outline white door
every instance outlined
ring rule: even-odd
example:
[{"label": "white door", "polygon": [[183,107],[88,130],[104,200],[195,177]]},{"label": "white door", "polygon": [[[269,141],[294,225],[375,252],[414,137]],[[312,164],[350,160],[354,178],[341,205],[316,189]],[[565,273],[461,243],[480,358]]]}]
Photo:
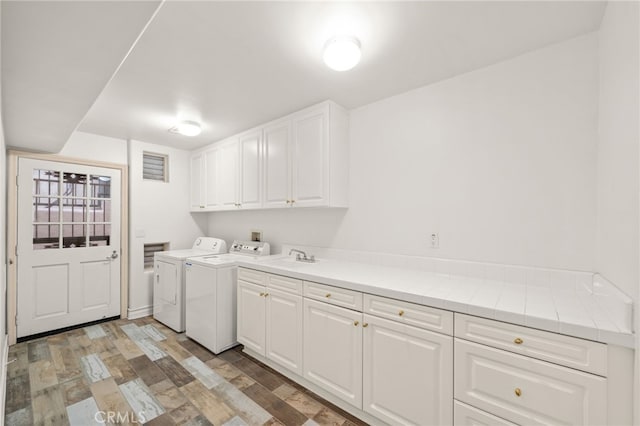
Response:
[{"label": "white door", "polygon": [[286,368],[302,376],[302,363],[303,313],[302,296],[287,293],[275,290],[269,288],[267,297],[266,318],[266,356]]},{"label": "white door", "polygon": [[298,116],[293,119],[293,147],[291,154],[293,159],[292,178],[292,198],[295,206],[318,206],[327,204],[327,196],[326,192],[329,186],[329,174],[327,169],[329,161],[327,122],[327,106],[318,110]]},{"label": "white door", "polygon": [[193,211],[198,211],[204,208],[204,191],[205,185],[202,181],[203,173],[203,154],[200,153],[190,158],[190,181],[191,185],[190,190],[190,209]]},{"label": "white door", "polygon": [[452,425],[453,403],[453,337],[424,330],[397,322],[387,320],[365,314],[363,361],[363,410],[390,424],[417,425]]},{"label": "white door", "polygon": [[238,315],[237,326],[237,338],[239,342],[245,345],[245,347],[254,351],[261,355],[265,355],[265,298],[265,287],[259,286],[242,281],[238,281],[237,296]]},{"label": "white door", "polygon": [[304,377],[339,398],[358,408],[362,408],[362,313],[323,303],[304,298],[304,348],[303,352],[304,366]]},{"label": "white door", "polygon": [[255,130],[240,136],[239,141],[240,159],[239,203],[241,208],[259,208],[262,204],[261,177],[260,175],[261,171],[260,163],[261,155],[261,148],[262,130]]},{"label": "white door", "polygon": [[120,314],[120,241],[121,177],[120,170],[21,158],[18,164],[18,215],[17,338],[118,315]]},{"label": "white door", "polygon": [[238,143],[235,141],[221,145],[217,148],[218,152],[217,157],[217,181],[216,185],[218,197],[218,203],[222,209],[232,209],[237,208],[238,200],[237,194],[238,170]]},{"label": "white door", "polygon": [[290,152],[291,138],[291,127],[290,120],[284,120],[272,124],[264,128],[264,206],[270,208],[281,207],[289,207],[291,204],[291,156]]}]

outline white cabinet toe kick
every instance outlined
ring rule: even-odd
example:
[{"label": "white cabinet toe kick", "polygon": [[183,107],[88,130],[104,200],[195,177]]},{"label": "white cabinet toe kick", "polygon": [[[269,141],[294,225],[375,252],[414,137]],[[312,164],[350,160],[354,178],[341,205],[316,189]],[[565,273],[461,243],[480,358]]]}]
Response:
[{"label": "white cabinet toe kick", "polygon": [[433,425],[554,424],[599,425],[632,425],[633,350],[554,333],[323,284],[240,267],[238,275],[238,340],[249,354],[354,415],[371,424]]}]

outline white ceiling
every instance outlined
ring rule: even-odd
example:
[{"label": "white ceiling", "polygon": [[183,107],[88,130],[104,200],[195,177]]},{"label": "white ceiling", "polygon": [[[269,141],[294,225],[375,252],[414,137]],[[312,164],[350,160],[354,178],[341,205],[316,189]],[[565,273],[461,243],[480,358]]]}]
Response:
[{"label": "white ceiling", "polygon": [[2,112],[6,144],[18,148],[54,152],[59,151],[82,119],[105,86],[159,5],[160,1],[126,2],[95,1],[89,2],[55,1],[4,1],[0,5],[2,17],[1,23],[2,79]]},{"label": "white ceiling", "polygon": [[[190,149],[215,141],[325,99],[333,99],[349,109],[501,61],[538,48],[598,29],[606,3],[588,1],[551,2],[354,2],[204,2],[170,1],[165,2],[113,79],[99,96],[78,128],[83,131],[119,138],[129,138]],[[29,31],[18,28],[3,29],[3,42],[17,30],[35,51],[27,65],[48,72],[78,74],[78,61],[52,62],[44,46],[35,46],[30,37],[53,37],[53,44],[73,38],[63,25],[50,25],[50,14],[43,9],[41,20],[62,33],[48,34],[33,25]],[[336,32],[349,32],[360,39],[363,53],[361,63],[352,70],[342,73],[329,70],[321,61],[321,52],[325,41]],[[3,94],[3,108],[8,144],[25,140],[28,133],[17,126],[21,121]],[[203,133],[193,139],[167,132],[177,118],[202,121]],[[44,130],[49,125],[57,135],[65,133],[55,129],[57,115],[67,115],[62,111],[33,111],[28,118]],[[4,69],[14,66],[15,56],[3,52],[3,88],[6,92]],[[114,25],[110,35],[115,39],[121,38],[121,25]],[[20,113],[26,111],[33,95],[29,92]],[[42,54],[44,61],[38,62],[35,54]]]}]

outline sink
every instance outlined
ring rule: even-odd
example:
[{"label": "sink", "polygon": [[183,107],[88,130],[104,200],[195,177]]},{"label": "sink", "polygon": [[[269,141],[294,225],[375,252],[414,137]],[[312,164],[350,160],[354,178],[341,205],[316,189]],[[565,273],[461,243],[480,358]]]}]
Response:
[{"label": "sink", "polygon": [[267,260],[263,263],[270,265],[278,267],[295,268],[295,267],[306,266],[316,264],[320,262],[317,258],[314,262],[305,262],[296,260],[295,257],[284,256],[276,259]]}]

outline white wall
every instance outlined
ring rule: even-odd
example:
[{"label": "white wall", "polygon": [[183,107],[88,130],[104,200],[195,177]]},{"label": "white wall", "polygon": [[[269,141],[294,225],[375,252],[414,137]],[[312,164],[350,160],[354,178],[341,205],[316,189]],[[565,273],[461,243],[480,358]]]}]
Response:
[{"label": "white wall", "polygon": [[[0,382],[3,386],[0,390],[0,424],[4,424],[5,398],[6,386],[5,388],[6,372],[6,366],[3,360],[5,344],[7,343],[6,328],[6,293],[7,285],[6,278],[7,276],[6,237],[7,188],[6,183],[7,174],[6,149],[4,137],[4,132],[2,120],[2,110],[0,104],[0,165],[3,165],[0,169],[0,269],[0,361]],[[0,8],[0,23],[1,21],[1,6]],[[0,99],[1,97],[1,87],[0,89]]]},{"label": "white wall", "polygon": [[[145,273],[143,252],[145,243],[153,243],[170,242],[170,249],[190,248],[197,237],[207,234],[206,217],[189,213],[189,180],[190,152],[138,141],[129,141],[129,169],[130,193],[129,197],[130,219],[130,243],[129,266],[130,270],[129,311],[133,317],[152,313],[153,272],[149,271]],[[169,155],[169,182],[148,181],[142,179],[142,157],[144,151]]]},{"label": "white wall", "polygon": [[126,140],[119,139],[88,133],[76,131],[71,136],[58,155],[91,160],[121,164],[127,164],[127,144]]},{"label": "white wall", "polygon": [[589,34],[482,69],[371,104],[351,111],[350,206],[347,211],[312,210],[209,213],[209,234],[227,239],[247,238],[252,227],[264,230],[264,241],[274,242],[277,249],[283,242],[404,254],[421,254],[428,245],[427,234],[433,231],[440,233],[440,250],[427,249],[428,256],[584,270],[592,270],[594,260],[596,136],[597,110],[597,34]]},{"label": "white wall", "polygon": [[609,2],[600,28],[599,43],[600,71],[598,161],[597,178],[598,210],[596,255],[596,269],[638,302],[640,274],[639,269],[639,220],[640,216],[639,203],[640,182],[639,167],[640,146],[639,73],[639,33],[638,12],[639,6],[637,2]]}]

